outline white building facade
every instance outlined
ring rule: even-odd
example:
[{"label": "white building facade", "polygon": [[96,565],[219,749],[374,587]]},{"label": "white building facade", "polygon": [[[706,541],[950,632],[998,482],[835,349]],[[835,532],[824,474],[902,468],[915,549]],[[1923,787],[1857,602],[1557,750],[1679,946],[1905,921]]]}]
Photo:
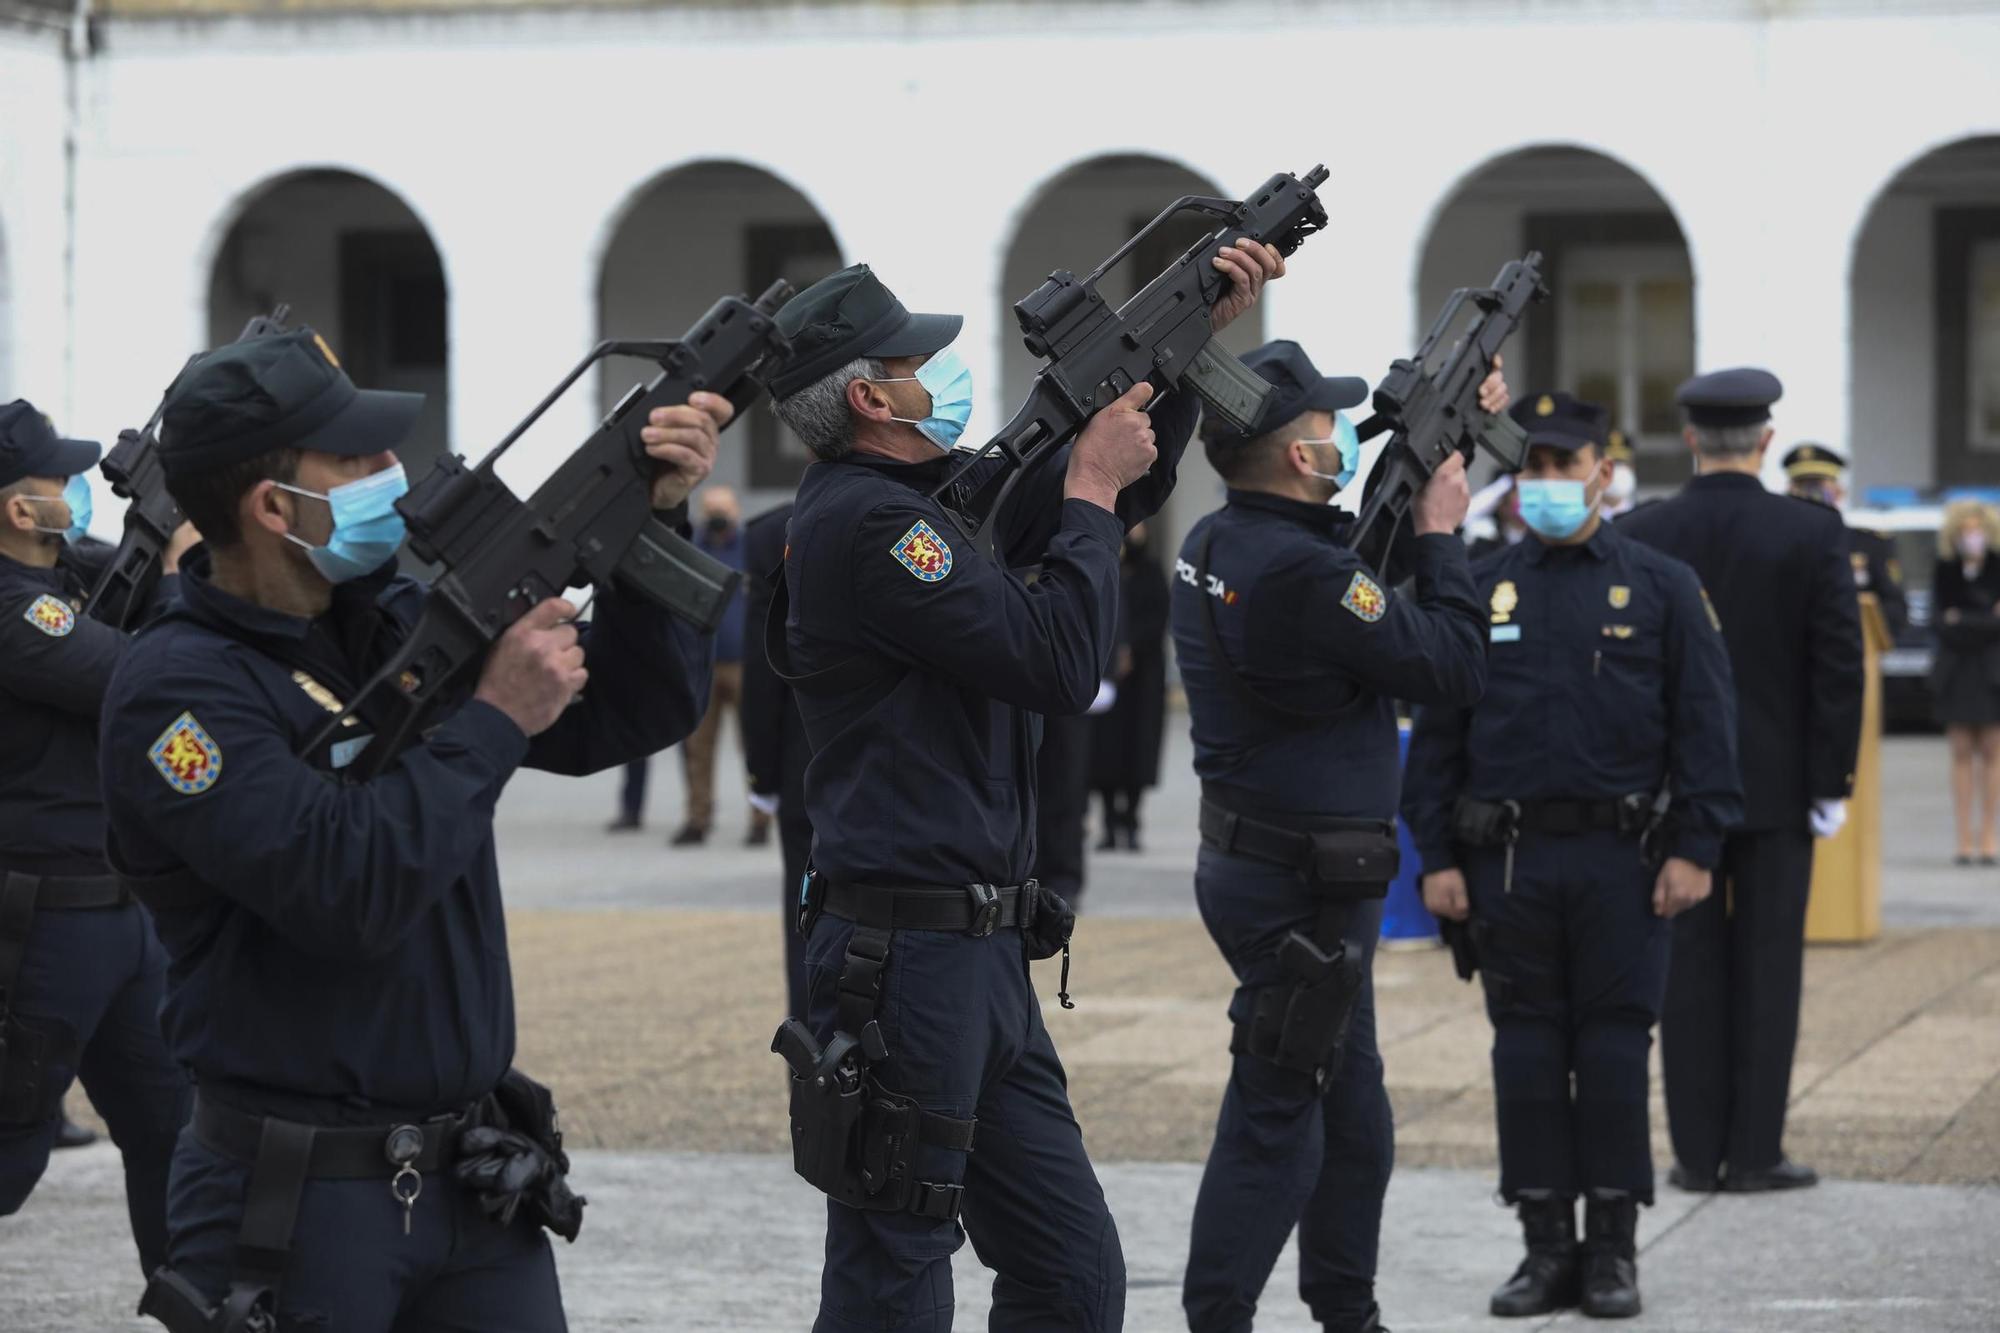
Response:
[{"label": "white building facade", "polygon": [[[198,0],[146,0],[75,23],[44,8],[0,20],[0,399],[30,396],[70,430],[107,438],[144,418],[182,360],[276,300],[329,336],[362,383],[426,389],[435,404],[412,451],[482,453],[600,336],[671,336],[720,295],[867,259],[912,308],[960,311],[980,393],[972,435],[1001,425],[1033,370],[1008,311],[1055,266],[1085,272],[1175,194],[1244,192],[1272,172],[1328,163],[1332,229],[1307,243],[1238,347],[1269,335],[1299,339],[1326,371],[1377,377],[1414,343],[1451,287],[1480,284],[1532,244],[1548,253],[1554,295],[1507,354],[1515,393],[1565,387],[1607,401],[1642,444],[1642,479],[1669,486],[1683,475],[1670,392],[1690,371],[1751,362],[1781,374],[1780,444],[1813,437],[1851,453],[1861,484],[2000,484],[2000,3],[1863,5],[1832,0],[1228,3],[659,4],[651,7],[219,12]],[[751,488],[751,510],[787,491],[800,462],[767,418],[729,436],[719,477]],[[537,473],[588,430],[600,401],[579,391],[534,434],[524,466]],[[1178,531],[1219,497],[1197,460],[1167,522]],[[644,373],[630,368],[604,378],[610,394]]]}]

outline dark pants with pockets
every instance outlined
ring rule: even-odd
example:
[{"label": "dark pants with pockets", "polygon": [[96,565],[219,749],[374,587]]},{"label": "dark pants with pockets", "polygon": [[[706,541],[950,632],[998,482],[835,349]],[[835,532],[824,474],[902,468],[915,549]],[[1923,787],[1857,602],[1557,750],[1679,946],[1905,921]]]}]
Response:
[{"label": "dark pants with pockets", "polygon": [[1711,898],[1674,919],[1674,961],[1668,982],[1662,1033],[1663,1074],[1670,1132],[1677,1160],[1697,1176],[1713,1176],[1719,1169],[1762,1170],[1779,1162],[1799,1023],[1805,924],[1814,846],[1807,830],[1742,831],[1727,837]]},{"label": "dark pants with pockets", "polygon": [[1590,1190],[1616,1190],[1648,1203],[1654,1199],[1648,1100],[1650,1034],[1661,1010],[1671,938],[1668,924],[1651,911],[1655,873],[1644,865],[1636,838],[1595,831],[1574,836],[1523,835],[1516,849],[1511,893],[1505,889],[1504,852],[1490,849],[1468,853],[1464,866],[1473,913],[1492,933],[1482,942],[1481,975],[1494,1032],[1492,1059],[1501,1159],[1501,1196],[1512,1204],[1526,1191],[1548,1191],[1568,1199]]},{"label": "dark pants with pockets", "polygon": [[[301,1197],[278,1311],[281,1333],[349,1333],[559,1333],[566,1328],[553,1256],[546,1234],[523,1215],[504,1227],[482,1213],[475,1195],[459,1187],[446,1172],[426,1173],[405,1234],[403,1208],[391,1194],[389,1179],[307,1180]],[[183,1133],[174,1157],[168,1212],[171,1235],[171,1266],[213,1303],[228,1289],[251,1165],[200,1144],[191,1126]]]},{"label": "dark pants with pockets", "polygon": [[[1065,1078],[1032,986],[1019,929],[1004,929],[986,937],[903,930],[894,932],[877,1015],[890,1055],[876,1070],[883,1085],[942,1115],[979,1121],[971,1154],[925,1146],[916,1153],[918,1179],[964,1184],[960,1224],[903,1213],[860,1210],[829,1200],[821,1306],[814,1333],[902,1330],[943,1333],[951,1328],[954,1304],[950,1258],[968,1234],[980,1261],[995,1272],[990,1329],[1115,1333],[1123,1324],[1126,1273],[1118,1234],[1088,1157],[1068,1098]],[[836,986],[853,923],[826,914],[815,925],[807,945],[811,1028],[823,1043],[835,1029]]]},{"label": "dark pants with pockets", "polygon": [[73,1064],[53,1069],[47,1116],[30,1125],[0,1126],[0,1217],[18,1212],[43,1174],[59,1126],[59,1099],[73,1081],[80,1080],[123,1156],[129,1218],[142,1270],[149,1273],[165,1259],[167,1178],[176,1137],[192,1105],[187,1082],[168,1056],[158,1020],[167,960],[146,912],[136,904],[117,908],[37,911],[32,920],[13,1007],[24,1019],[61,1022],[74,1032],[82,1055]]},{"label": "dark pants with pockets", "polygon": [[[1238,1333],[1251,1328],[1257,1301],[1295,1224],[1299,1232],[1299,1294],[1323,1323],[1364,1314],[1373,1301],[1382,1205],[1393,1164],[1394,1130],[1375,1030],[1372,958],[1382,916],[1381,900],[1356,902],[1344,937],[1369,960],[1369,975],[1359,995],[1340,1070],[1320,1093],[1310,1077],[1249,1054],[1236,1054],[1195,1208],[1183,1303],[1193,1333]],[[1258,990],[1279,980],[1277,946],[1294,929],[1311,936],[1325,896],[1290,869],[1201,847],[1195,885],[1203,920],[1239,981],[1229,1010],[1233,1022],[1249,1019]]]}]

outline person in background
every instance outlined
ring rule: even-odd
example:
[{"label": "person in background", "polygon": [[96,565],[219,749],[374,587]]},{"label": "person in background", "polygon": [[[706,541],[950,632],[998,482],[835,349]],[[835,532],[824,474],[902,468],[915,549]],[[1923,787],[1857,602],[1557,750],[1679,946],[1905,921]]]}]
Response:
[{"label": "person in background", "polygon": [[2000,840],[1996,840],[1996,815],[2000,815],[2000,552],[2000,511],[1971,499],[1948,505],[1938,537],[1939,557],[1934,571],[1932,613],[1937,635],[1937,652],[1931,680],[1937,719],[1945,726],[1950,748],[1952,787],[1957,834],[1956,864],[1992,866],[2000,862]]},{"label": "person in background", "polygon": [[1599,513],[1602,519],[1611,520],[1635,508],[1636,480],[1633,450],[1628,438],[1622,430],[1614,428],[1609,431],[1605,456],[1612,462],[1612,477],[1607,486]]},{"label": "person in background", "polygon": [[[1857,591],[1874,593],[1891,636],[1898,634],[1907,623],[1907,607],[1900,561],[1896,558],[1893,540],[1888,533],[1849,526],[1847,532],[1849,558]],[[1848,460],[1827,446],[1809,442],[1797,445],[1785,455],[1782,463],[1788,479],[1788,491],[1793,497],[1819,503],[1841,511],[1848,495],[1843,481]]]},{"label": "person in background", "polygon": [[1097,850],[1139,850],[1139,814],[1145,791],[1157,785],[1166,696],[1166,636],[1169,607],[1168,579],[1156,555],[1152,554],[1147,524],[1139,524],[1126,537],[1121,564],[1121,643],[1113,664],[1114,703],[1090,722],[1090,780],[1103,805],[1103,828]]},{"label": "person in background", "polygon": [[1471,560],[1477,560],[1488,554],[1517,545],[1527,536],[1529,530],[1520,513],[1518,491],[1511,483],[1506,492],[1500,499],[1492,514],[1495,530],[1493,535],[1478,538],[1468,544],[1467,556]]},{"label": "person in background", "polygon": [[749,777],[751,806],[776,819],[783,866],[779,903],[786,958],[787,1015],[804,1017],[807,1001],[802,937],[797,928],[800,893],[811,851],[812,828],[804,809],[804,772],[811,755],[793,690],[772,668],[764,640],[777,577],[781,575],[788,525],[795,504],[790,500],[749,520],[744,529],[746,576],[744,586],[745,642],[740,709],[745,766]]}]

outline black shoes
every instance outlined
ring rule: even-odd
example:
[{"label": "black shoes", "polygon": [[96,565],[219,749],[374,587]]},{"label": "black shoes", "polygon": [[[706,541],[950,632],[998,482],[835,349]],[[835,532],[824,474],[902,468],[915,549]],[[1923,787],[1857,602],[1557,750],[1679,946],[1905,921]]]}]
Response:
[{"label": "black shoes", "polygon": [[744,846],[749,847],[760,847],[768,845],[770,838],[770,825],[767,821],[752,825],[746,833]]},{"label": "black shoes", "polygon": [[1583,1314],[1595,1318],[1631,1318],[1642,1312],[1636,1273],[1636,1235],[1637,1199],[1622,1191],[1593,1191],[1585,1202],[1585,1234],[1582,1247],[1580,1307]]},{"label": "black shoes", "polygon": [[639,831],[643,826],[642,820],[636,816],[622,814],[608,823],[605,827],[605,833],[617,833]]},{"label": "black shoes", "polygon": [[1572,1199],[1544,1196],[1535,1198],[1523,1197],[1517,1206],[1528,1253],[1511,1278],[1493,1293],[1489,1303],[1490,1314],[1500,1317],[1525,1317],[1549,1314],[1576,1305],[1579,1298],[1578,1252],[1575,1215]]},{"label": "black shoes", "polygon": [[1732,1168],[1725,1177],[1721,1188],[1726,1192],[1737,1193],[1758,1193],[1800,1189],[1815,1186],[1819,1179],[1815,1170],[1782,1158],[1773,1166],[1759,1170],[1741,1171]]},{"label": "black shoes", "polygon": [[1698,1176],[1677,1161],[1671,1168],[1668,1174],[1668,1183],[1674,1188],[1684,1192],[1705,1194],[1717,1192],[1720,1187],[1718,1179],[1715,1175]]},{"label": "black shoes", "polygon": [[1374,1305],[1358,1320],[1326,1321],[1322,1322],[1322,1327],[1328,1333],[1392,1333],[1380,1323],[1380,1312],[1379,1305]]},{"label": "black shoes", "polygon": [[704,844],[709,832],[706,827],[689,824],[681,827],[669,840],[669,845],[674,847],[697,846]]}]

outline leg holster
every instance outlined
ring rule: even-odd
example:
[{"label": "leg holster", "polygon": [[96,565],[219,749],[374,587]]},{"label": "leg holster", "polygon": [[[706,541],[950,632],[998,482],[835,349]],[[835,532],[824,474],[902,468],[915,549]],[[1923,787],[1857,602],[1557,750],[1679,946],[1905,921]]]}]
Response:
[{"label": "leg holster", "polygon": [[42,881],[37,877],[6,871],[0,874],[0,1129],[25,1128],[41,1124],[56,1113],[61,1092],[50,1072],[54,1066],[74,1067],[81,1049],[74,1027],[58,1019],[28,1019],[15,1012],[18,982]]},{"label": "leg holster", "polygon": [[875,1013],[894,932],[890,929],[858,924],[852,933],[838,984],[838,1027],[824,1049],[798,1018],[786,1018],[775,1035],[772,1049],[784,1057],[791,1071],[790,1114],[796,1172],[836,1201],[858,1209],[912,1213],[939,1221],[957,1218],[963,1190],[960,1185],[917,1179],[916,1152],[922,1145],[970,1153],[977,1121],[927,1112],[913,1098],[888,1090],[871,1069],[889,1056]]},{"label": "leg holster", "polygon": [[245,1196],[244,1209],[234,1254],[230,1286],[219,1305],[209,1306],[195,1287],[166,1266],[154,1271],[138,1307],[138,1314],[159,1320],[171,1333],[278,1333],[277,1311],[298,1208],[310,1167],[315,1132],[311,1126],[266,1118]]},{"label": "leg holster", "polygon": [[1249,1054],[1325,1082],[1338,1071],[1354,1009],[1366,976],[1363,957],[1349,947],[1341,934],[1352,905],[1344,901],[1324,907],[1313,938],[1292,930],[1279,945],[1277,956],[1281,981],[1257,990],[1251,1018],[1234,1026],[1231,1053]]}]

